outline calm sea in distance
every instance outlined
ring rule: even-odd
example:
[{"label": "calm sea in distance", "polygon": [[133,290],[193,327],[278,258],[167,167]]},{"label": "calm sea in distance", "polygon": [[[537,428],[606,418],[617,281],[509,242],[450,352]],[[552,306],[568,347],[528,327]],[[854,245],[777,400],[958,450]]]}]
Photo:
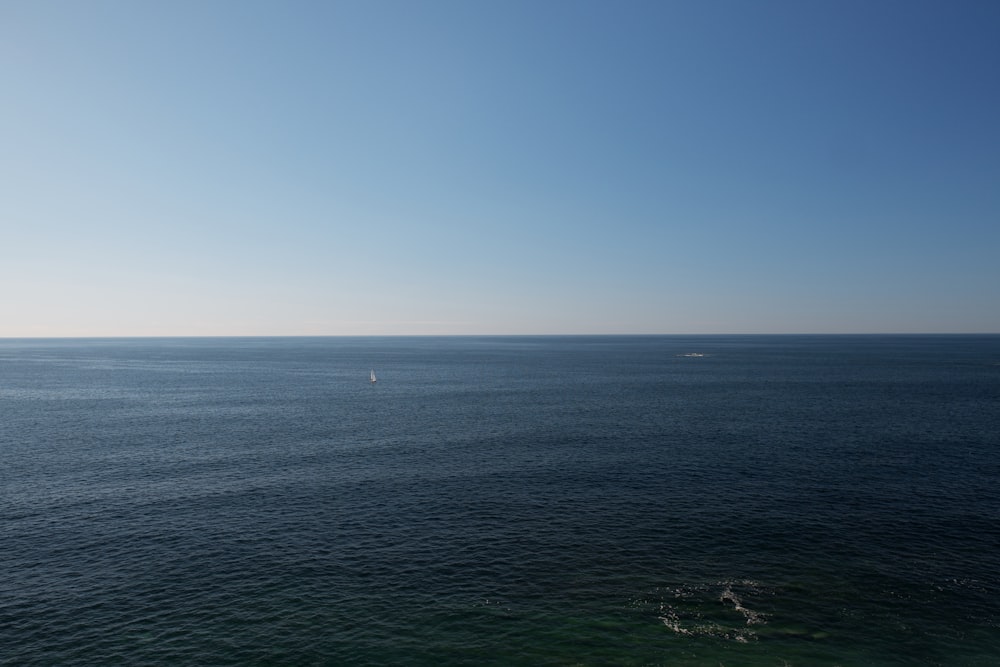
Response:
[{"label": "calm sea in distance", "polygon": [[1000,665],[1000,336],[688,336],[0,340],[0,665],[95,665],[979,665]]}]

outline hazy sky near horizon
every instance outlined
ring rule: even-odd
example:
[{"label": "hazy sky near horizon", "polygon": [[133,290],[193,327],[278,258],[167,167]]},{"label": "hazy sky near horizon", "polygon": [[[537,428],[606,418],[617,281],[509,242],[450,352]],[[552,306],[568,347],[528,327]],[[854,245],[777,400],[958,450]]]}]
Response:
[{"label": "hazy sky near horizon", "polygon": [[573,2],[551,0],[284,2],[170,2],[6,0],[0,6],[0,336],[837,332],[1000,332],[1000,2],[910,0]]}]

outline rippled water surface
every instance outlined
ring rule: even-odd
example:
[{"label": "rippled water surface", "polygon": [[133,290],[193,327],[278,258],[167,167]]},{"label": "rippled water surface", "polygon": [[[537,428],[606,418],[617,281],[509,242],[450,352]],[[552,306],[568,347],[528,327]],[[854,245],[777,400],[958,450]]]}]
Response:
[{"label": "rippled water surface", "polygon": [[0,665],[440,665],[1000,665],[1000,337],[716,337],[653,337],[0,340]]}]

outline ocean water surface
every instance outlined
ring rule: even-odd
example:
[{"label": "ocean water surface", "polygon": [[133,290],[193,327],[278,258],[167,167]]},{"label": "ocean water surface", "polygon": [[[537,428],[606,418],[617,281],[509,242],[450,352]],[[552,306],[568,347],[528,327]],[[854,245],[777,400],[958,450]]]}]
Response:
[{"label": "ocean water surface", "polygon": [[544,337],[0,340],[0,665],[1000,665],[1000,336],[614,336]]}]

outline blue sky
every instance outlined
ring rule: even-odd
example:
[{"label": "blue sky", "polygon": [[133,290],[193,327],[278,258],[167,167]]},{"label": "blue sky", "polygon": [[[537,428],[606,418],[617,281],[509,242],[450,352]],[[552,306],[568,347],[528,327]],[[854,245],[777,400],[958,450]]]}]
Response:
[{"label": "blue sky", "polygon": [[8,0],[0,5],[0,336],[880,332],[1000,332],[1000,3],[891,1],[423,2],[61,2]]}]

